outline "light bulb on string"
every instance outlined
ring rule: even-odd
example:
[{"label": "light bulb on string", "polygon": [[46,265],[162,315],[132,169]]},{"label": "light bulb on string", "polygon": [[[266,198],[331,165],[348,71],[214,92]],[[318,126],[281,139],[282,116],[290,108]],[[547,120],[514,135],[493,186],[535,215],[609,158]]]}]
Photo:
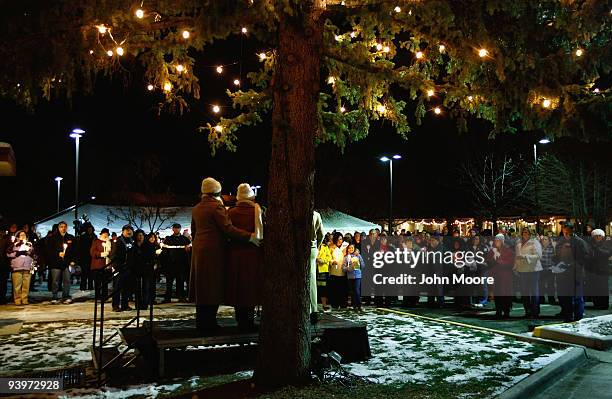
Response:
[{"label": "light bulb on string", "polygon": [[335,77],[331,76],[329,76],[327,80],[327,83],[333,85],[335,82]]},{"label": "light bulb on string", "polygon": [[427,89],[427,96],[430,97],[434,96],[435,93],[433,89],[429,89],[428,91]]},{"label": "light bulb on string", "polygon": [[551,100],[547,99],[544,99],[542,103],[542,106],[545,108],[549,108],[551,105]]},{"label": "light bulb on string", "polygon": [[595,88],[593,91],[595,92],[593,93],[599,93],[600,91],[600,89],[599,88]]},{"label": "light bulb on string", "polygon": [[139,19],[143,19],[144,17],[144,11],[141,9],[137,9],[135,12],[135,16]]},{"label": "light bulb on string", "polygon": [[189,39],[190,36],[190,32],[187,30],[183,30],[182,33],[182,37],[185,39]]},{"label": "light bulb on string", "polygon": [[108,30],[108,28],[104,25],[97,25],[96,27],[99,33],[101,34],[105,34]]},{"label": "light bulb on string", "polygon": [[124,49],[120,46],[118,47],[117,47],[115,51],[116,51],[117,55],[122,56],[124,53]]},{"label": "light bulb on string", "polygon": [[482,48],[478,50],[478,53],[479,57],[483,58],[487,56],[488,54],[488,50],[487,50],[483,48]]},{"label": "light bulb on string", "polygon": [[390,47],[388,46],[384,46],[383,48],[383,52],[388,53],[390,52]]},{"label": "light bulb on string", "polygon": [[583,54],[583,50],[579,48],[579,50],[578,48],[575,52],[575,54],[577,57],[581,57]]},{"label": "light bulb on string", "polygon": [[341,113],[344,113],[346,111],[345,107],[341,106],[339,110],[340,110]]},{"label": "light bulb on string", "polygon": [[440,115],[442,111],[441,111],[440,107],[436,107],[434,108],[434,112],[436,115]]},{"label": "light bulb on string", "polygon": [[415,53],[415,57],[418,59],[422,59],[424,56],[423,52],[422,51],[418,51]]},{"label": "light bulb on string", "polygon": [[221,132],[223,131],[223,126],[219,125],[216,125],[215,127],[215,131],[220,133]]},{"label": "light bulb on string", "polygon": [[239,86],[240,85],[240,81],[239,79],[235,79],[233,82],[233,83],[235,86]]},{"label": "light bulb on string", "polygon": [[182,73],[185,69],[185,67],[181,64],[177,64],[175,68],[178,73]]},{"label": "light bulb on string", "polygon": [[384,105],[380,104],[377,107],[377,111],[382,114],[384,114],[386,111],[386,107]]},{"label": "light bulb on string", "polygon": [[379,52],[380,51],[383,49],[383,45],[379,43],[376,44],[376,48]]},{"label": "light bulb on string", "polygon": [[147,90],[149,91],[153,91],[154,87],[152,84],[148,84],[150,85],[147,85]]},{"label": "light bulb on string", "polygon": [[262,61],[266,59],[267,57],[265,53],[263,52],[258,55],[260,60]]},{"label": "light bulb on string", "polygon": [[357,33],[353,31],[352,32],[351,31],[349,35],[351,38],[355,38],[357,34]]},{"label": "light bulb on string", "polygon": [[401,11],[401,7],[397,6],[394,8],[394,10],[396,13],[400,13]]},{"label": "light bulb on string", "polygon": [[216,71],[219,75],[220,74],[223,72],[223,66],[218,66],[216,67]]},{"label": "light bulb on string", "polygon": [[91,55],[94,54],[94,50],[89,50],[89,54]]},{"label": "light bulb on string", "polygon": [[473,100],[473,96],[471,95],[470,95],[467,97],[468,101],[472,101]]},{"label": "light bulb on string", "polygon": [[217,105],[213,105],[212,110],[215,113],[219,113],[220,111],[220,107]]},{"label": "light bulb on string", "polygon": [[172,87],[172,84],[169,82],[165,82],[163,87],[164,91],[168,92],[171,91]]},{"label": "light bulb on string", "polygon": [[110,57],[114,56],[113,55],[113,51],[111,50],[109,50],[105,53]]},{"label": "light bulb on string", "polygon": [[241,32],[244,34],[246,34],[248,31],[246,27],[242,27]]}]

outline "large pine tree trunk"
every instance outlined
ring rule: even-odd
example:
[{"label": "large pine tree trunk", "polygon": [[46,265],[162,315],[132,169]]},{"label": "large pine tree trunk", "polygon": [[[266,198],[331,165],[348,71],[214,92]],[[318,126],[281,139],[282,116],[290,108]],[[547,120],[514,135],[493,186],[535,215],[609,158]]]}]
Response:
[{"label": "large pine tree trunk", "polygon": [[310,351],[309,299],[308,291],[309,262],[314,196],[315,139],[317,128],[317,111],[316,106],[319,90],[322,32],[323,26],[318,21],[317,10],[314,5],[307,15],[292,17],[285,16],[279,25],[279,40],[275,63],[272,150],[269,170],[267,226],[265,234],[265,252],[266,258],[263,309],[259,343],[259,353],[255,373],[255,380],[258,385],[275,386],[303,383],[309,379]]}]

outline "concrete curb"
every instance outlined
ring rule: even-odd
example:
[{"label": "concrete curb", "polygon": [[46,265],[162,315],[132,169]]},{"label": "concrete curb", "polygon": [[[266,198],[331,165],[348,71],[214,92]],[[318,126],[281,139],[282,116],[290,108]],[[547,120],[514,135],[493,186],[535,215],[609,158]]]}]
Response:
[{"label": "concrete curb", "polygon": [[606,336],[601,338],[579,334],[573,332],[556,329],[552,326],[539,326],[534,329],[533,336],[546,339],[575,344],[599,350],[605,350],[608,348],[612,347],[612,336]]},{"label": "concrete curb", "polygon": [[586,349],[582,347],[573,347],[568,352],[528,377],[522,380],[517,384],[500,394],[496,399],[522,399],[532,397],[554,380],[558,379],[560,376],[577,367],[582,363],[587,360],[587,356]]}]

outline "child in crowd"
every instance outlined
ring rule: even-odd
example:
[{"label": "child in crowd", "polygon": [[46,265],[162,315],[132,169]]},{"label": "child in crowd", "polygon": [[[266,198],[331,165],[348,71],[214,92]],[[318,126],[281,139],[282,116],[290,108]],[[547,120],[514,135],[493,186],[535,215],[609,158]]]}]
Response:
[{"label": "child in crowd", "polygon": [[354,310],[361,311],[361,285],[362,269],[364,266],[364,261],[362,257],[355,248],[354,244],[349,244],[347,248],[347,253],[344,259],[342,269],[347,275],[349,290],[349,294],[351,297],[351,304]]}]

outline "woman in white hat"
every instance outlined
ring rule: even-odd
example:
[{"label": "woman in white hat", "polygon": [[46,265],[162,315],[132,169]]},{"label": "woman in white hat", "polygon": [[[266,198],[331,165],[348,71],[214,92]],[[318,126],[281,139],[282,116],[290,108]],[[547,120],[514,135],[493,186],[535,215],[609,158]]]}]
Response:
[{"label": "woman in white hat", "polygon": [[[263,284],[263,249],[248,242],[236,240],[231,240],[229,247],[226,286],[226,304],[234,306],[236,320],[240,329],[246,330],[254,328],[254,314],[255,306],[261,305],[261,291]],[[256,194],[248,183],[238,185],[236,198],[237,202],[235,207],[229,209],[228,213],[231,221],[234,226],[255,235],[259,239],[263,239],[263,219],[261,207],[255,201]]]},{"label": "woman in white hat", "polygon": [[189,286],[189,298],[196,303],[196,326],[202,333],[214,333],[218,328],[216,321],[216,315],[219,305],[225,300],[225,275],[227,260],[227,237],[244,242],[250,242],[257,246],[260,242],[253,233],[236,227],[232,224],[221,198],[221,184],[215,179],[208,177],[201,182],[202,200],[192,209],[192,223],[191,227],[193,242],[191,270]]}]

